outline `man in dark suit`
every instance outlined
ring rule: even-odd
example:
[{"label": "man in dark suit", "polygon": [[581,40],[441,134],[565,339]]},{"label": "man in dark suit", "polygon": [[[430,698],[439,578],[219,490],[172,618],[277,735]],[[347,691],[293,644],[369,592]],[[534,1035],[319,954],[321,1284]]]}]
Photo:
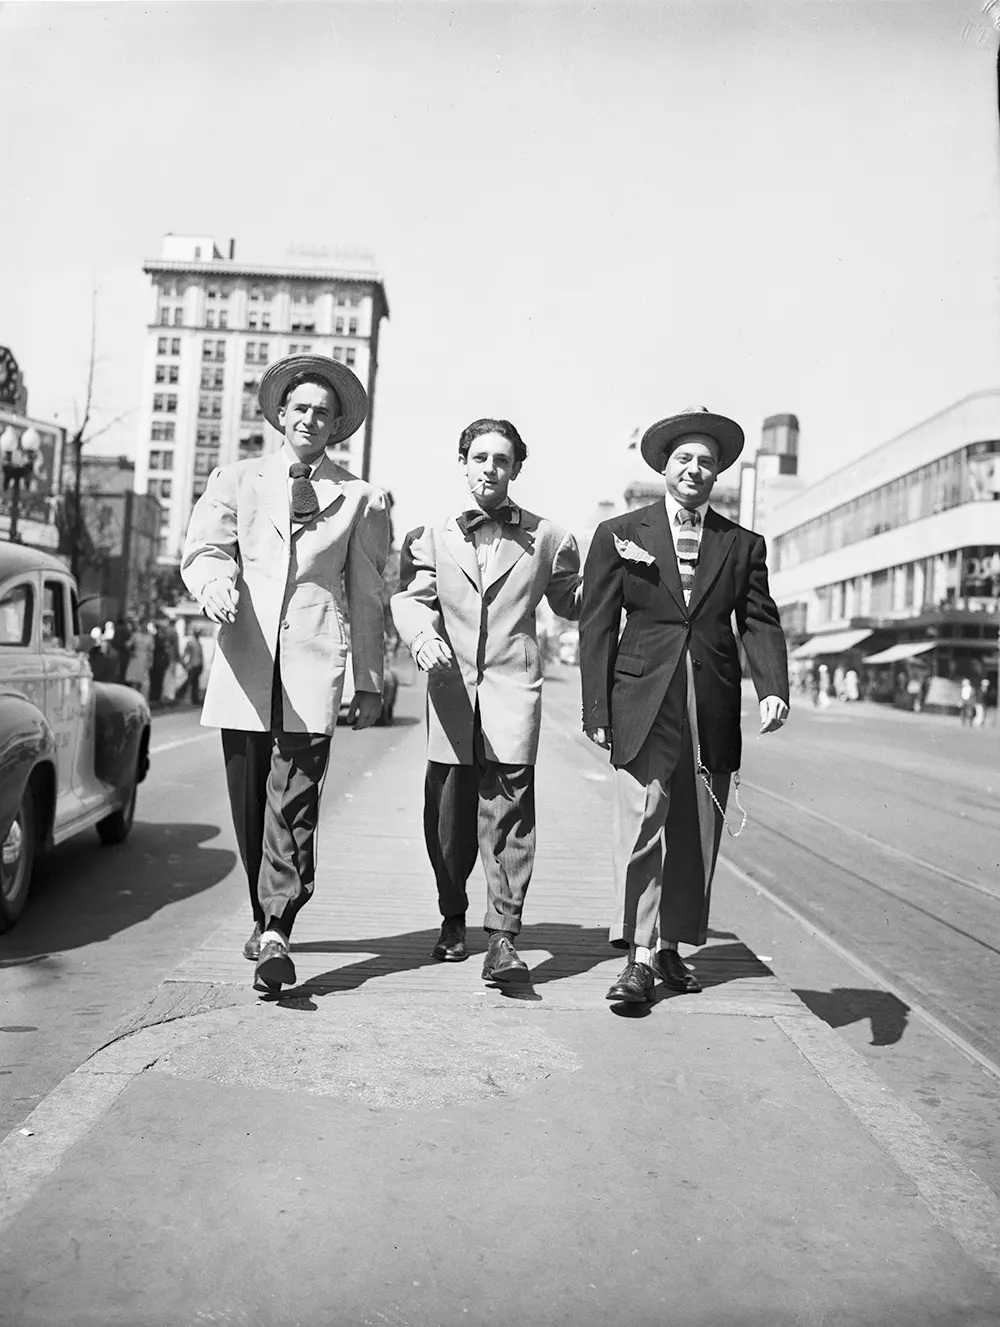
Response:
[{"label": "man in dark suit", "polygon": [[660,421],[647,430],[641,444],[643,459],[665,479],[664,500],[599,524],[586,562],[580,629],[584,730],[590,739],[610,752],[616,775],[614,865],[617,905],[609,937],[613,946],[629,950],[629,962],[608,993],[608,1000],[650,1002],[657,975],[674,991],[699,991],[701,985],[678,954],[678,942],[699,946],[707,939],[710,891],[732,773],[740,769],[741,668],[731,618],[741,636],[760,703],[760,732],[778,730],[789,713],[786,649],[777,609],[769,593],[763,538],[715,513],[708,504],[717,476],[736,461],[745,439],[737,423],[699,407]]}]

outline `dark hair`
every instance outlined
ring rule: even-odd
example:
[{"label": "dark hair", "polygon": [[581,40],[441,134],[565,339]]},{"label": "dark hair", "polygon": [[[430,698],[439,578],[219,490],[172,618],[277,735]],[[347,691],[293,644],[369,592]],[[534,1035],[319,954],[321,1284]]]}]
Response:
[{"label": "dark hair", "polygon": [[343,408],[338,394],[332,383],[326,378],[314,371],[303,371],[293,377],[283,391],[278,404],[279,409],[285,406],[290,395],[299,385],[312,384],[324,387],[332,393],[337,406],[338,415],[343,414]]},{"label": "dark hair", "polygon": [[460,436],[458,447],[459,455],[463,460],[467,459],[472,442],[478,437],[491,433],[499,434],[512,444],[515,463],[520,464],[524,462],[528,454],[527,448],[513,424],[504,419],[483,418],[475,421],[465,428]]}]

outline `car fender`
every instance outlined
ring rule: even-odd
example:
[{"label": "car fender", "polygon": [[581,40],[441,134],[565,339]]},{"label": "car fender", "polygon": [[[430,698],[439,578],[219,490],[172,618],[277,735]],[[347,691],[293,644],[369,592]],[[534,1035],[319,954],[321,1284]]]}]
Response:
[{"label": "car fender", "polygon": [[118,684],[95,682],[95,741],[94,756],[95,774],[101,780],[124,791],[130,789],[133,772],[138,764],[138,778],[141,783],[149,769],[150,710],[148,704],[138,691]]},{"label": "car fender", "polygon": [[[38,766],[46,766],[54,794],[56,747],[53,732],[43,713],[23,695],[9,692],[0,694],[0,842],[5,840],[32,774]],[[43,817],[40,827],[40,842],[48,838],[55,801],[42,809]]]}]

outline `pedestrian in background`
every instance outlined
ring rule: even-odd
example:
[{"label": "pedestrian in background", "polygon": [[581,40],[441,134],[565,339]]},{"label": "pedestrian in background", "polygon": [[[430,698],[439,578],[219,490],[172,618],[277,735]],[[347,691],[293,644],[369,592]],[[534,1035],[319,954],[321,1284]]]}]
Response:
[{"label": "pedestrian in background", "polygon": [[154,649],[150,680],[150,699],[152,703],[158,703],[162,700],[163,684],[169,661],[169,654],[164,633],[164,625],[162,621],[154,624]]},{"label": "pedestrian in background", "polygon": [[508,420],[484,418],[472,422],[460,435],[457,457],[472,496],[463,510],[409,532],[401,551],[400,588],[390,601],[396,628],[420,670],[428,674],[428,756],[424,792],[424,835],[435,876],[442,923],[432,956],[446,962],[466,959],[467,883],[479,852],[487,878],[487,904],[484,925],[489,942],[481,977],[489,982],[524,982],[529,970],[514,946],[533,869],[535,846],[534,770],[539,738],[543,670],[536,632],[536,609],[544,595],[556,615],[575,620],[580,608],[580,560],[575,538],[552,522],[517,506],[509,497],[509,484],[518,477],[528,452],[516,428]]},{"label": "pedestrian in background", "polygon": [[248,882],[254,926],[243,953],[255,963],[255,985],[271,992],[296,981],[288,943],[297,913],[313,893],[315,872],[315,838],[321,795],[343,688],[348,647],[340,604],[341,584],[346,588],[355,693],[347,717],[357,730],[371,726],[380,714],[384,659],[382,576],[389,542],[385,495],[331,460],[325,449],[350,437],[365,420],[368,402],[362,383],[345,365],[322,356],[296,354],[269,366],[257,390],[261,413],[285,438],[277,453],[216,468],[192,512],[180,571],[187,587],[210,619],[220,624],[200,721],[220,728],[233,821]]},{"label": "pedestrian in background", "polygon": [[970,678],[966,676],[961,681],[959,697],[960,703],[960,719],[962,726],[972,726],[975,717],[976,703],[976,693]]},{"label": "pedestrian in background", "polygon": [[198,627],[192,627],[184,646],[182,657],[182,663],[186,673],[185,679],[177,693],[177,700],[183,699],[189,690],[192,703],[196,705],[200,703],[200,681],[203,665],[203,654]]},{"label": "pedestrian in background", "polygon": [[125,673],[125,684],[138,691],[148,700],[150,693],[150,680],[154,649],[153,637],[150,629],[152,624],[148,624],[146,629],[137,628],[132,631],[130,652]]},{"label": "pedestrian in background", "polygon": [[785,641],[776,606],[769,593],[764,538],[716,514],[709,503],[717,476],[736,462],[744,443],[743,431],[735,421],[700,408],[661,420],[646,431],[641,443],[642,457],[665,481],[665,499],[597,525],[586,563],[580,623],[584,729],[589,739],[609,752],[615,772],[614,872],[616,896],[609,938],[614,947],[628,950],[628,962],[606,996],[610,1001],[651,1002],[657,975],[673,990],[692,993],[702,987],[677,950],[680,942],[701,947],[707,938],[711,886],[731,777],[740,767],[741,668],[731,621],[734,614],[758,696],[761,734],[780,729],[788,713],[788,676]]}]

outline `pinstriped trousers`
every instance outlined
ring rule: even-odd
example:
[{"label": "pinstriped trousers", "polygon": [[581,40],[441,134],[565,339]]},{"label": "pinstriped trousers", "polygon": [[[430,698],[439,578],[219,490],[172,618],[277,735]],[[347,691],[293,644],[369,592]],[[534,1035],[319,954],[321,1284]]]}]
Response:
[{"label": "pinstriped trousers", "polygon": [[474,745],[475,764],[463,765],[428,762],[425,779],[424,822],[425,843],[435,875],[441,916],[465,916],[468,906],[467,882],[475,865],[477,850],[482,861],[487,883],[487,905],[483,927],[488,931],[505,931],[515,935],[520,931],[523,906],[534,865],[536,816],[533,765],[507,765],[486,759],[478,711],[475,716]]}]

